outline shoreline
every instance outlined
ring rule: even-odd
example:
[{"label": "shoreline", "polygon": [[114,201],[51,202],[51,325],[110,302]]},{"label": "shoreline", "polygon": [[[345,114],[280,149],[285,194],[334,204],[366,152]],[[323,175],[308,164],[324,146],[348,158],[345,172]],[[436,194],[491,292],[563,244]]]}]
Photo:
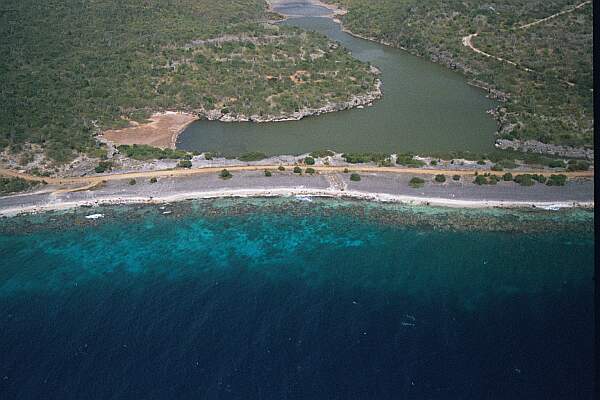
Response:
[{"label": "shoreline", "polygon": [[223,198],[271,198],[316,197],[332,199],[351,199],[367,201],[377,203],[393,203],[411,206],[423,206],[470,209],[487,209],[491,208],[514,209],[537,209],[554,211],[565,208],[594,209],[594,201],[561,200],[551,201],[529,200],[510,200],[462,199],[404,194],[397,194],[356,190],[342,190],[331,188],[306,187],[302,185],[293,187],[269,187],[233,189],[225,187],[214,190],[186,191],[173,194],[162,192],[157,196],[144,196],[134,192],[132,196],[128,196],[124,193],[103,195],[96,197],[62,201],[56,194],[68,194],[74,192],[47,191],[40,191],[3,197],[27,201],[28,196],[33,197],[49,193],[49,200],[42,204],[31,204],[21,203],[3,208],[0,205],[0,217],[12,217],[24,214],[35,214],[84,207],[92,209],[101,206],[111,206],[133,204],[159,204],[192,200]]}]

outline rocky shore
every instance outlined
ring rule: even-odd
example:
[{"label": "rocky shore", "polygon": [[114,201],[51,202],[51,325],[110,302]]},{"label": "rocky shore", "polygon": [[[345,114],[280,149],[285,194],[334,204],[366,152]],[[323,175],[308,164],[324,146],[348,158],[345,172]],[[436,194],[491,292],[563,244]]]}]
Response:
[{"label": "rocky shore", "polygon": [[563,157],[582,158],[590,160],[594,160],[594,153],[593,149],[549,144],[533,140],[525,140],[527,141],[519,140],[497,139],[495,145],[496,148],[503,149],[512,149],[524,152],[531,152],[541,154],[546,154],[555,155]]}]

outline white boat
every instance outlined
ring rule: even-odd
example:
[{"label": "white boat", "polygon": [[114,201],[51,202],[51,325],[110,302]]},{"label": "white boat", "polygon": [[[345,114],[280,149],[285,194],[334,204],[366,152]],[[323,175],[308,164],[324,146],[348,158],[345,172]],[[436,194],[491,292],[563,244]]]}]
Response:
[{"label": "white boat", "polygon": [[85,216],[86,219],[91,219],[95,220],[96,219],[103,218],[104,216],[104,214],[93,214]]}]

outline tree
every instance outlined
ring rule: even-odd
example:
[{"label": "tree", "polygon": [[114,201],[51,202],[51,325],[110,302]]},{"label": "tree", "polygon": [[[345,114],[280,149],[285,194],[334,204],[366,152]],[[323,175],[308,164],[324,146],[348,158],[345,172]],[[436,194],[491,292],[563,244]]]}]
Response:
[{"label": "tree", "polygon": [[178,164],[178,167],[185,168],[191,168],[192,166],[192,162],[189,160],[180,160]]},{"label": "tree", "polygon": [[441,174],[439,174],[434,177],[435,181],[439,183],[442,183],[446,181],[446,179],[445,175]]},{"label": "tree", "polygon": [[295,168],[294,166],[293,172],[299,174],[303,173],[302,172],[302,169],[300,167],[296,166]]},{"label": "tree", "polygon": [[361,176],[357,173],[352,173],[350,176],[350,180],[356,182],[361,181]]},{"label": "tree", "polygon": [[419,188],[423,186],[425,182],[424,179],[417,177],[413,177],[409,182],[409,186],[413,187],[414,188]]},{"label": "tree", "polygon": [[314,165],[315,163],[315,159],[312,157],[307,157],[304,159],[304,163],[307,165]]},{"label": "tree", "polygon": [[224,169],[219,173],[219,177],[224,180],[232,178],[232,174],[226,169]]},{"label": "tree", "polygon": [[271,171],[267,170],[266,171],[265,169],[264,174],[266,177],[271,177],[272,175]]}]

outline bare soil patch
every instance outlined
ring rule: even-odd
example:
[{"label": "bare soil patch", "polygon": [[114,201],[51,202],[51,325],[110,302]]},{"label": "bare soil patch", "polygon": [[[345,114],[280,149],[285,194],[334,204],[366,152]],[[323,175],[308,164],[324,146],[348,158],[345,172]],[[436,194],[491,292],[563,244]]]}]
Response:
[{"label": "bare soil patch", "polygon": [[118,145],[124,144],[128,145],[137,144],[143,144],[161,148],[170,148],[174,149],[178,135],[192,122],[198,119],[197,115],[187,113],[169,112],[155,114],[150,118],[151,122],[116,130],[109,130],[103,133],[104,138]]}]

